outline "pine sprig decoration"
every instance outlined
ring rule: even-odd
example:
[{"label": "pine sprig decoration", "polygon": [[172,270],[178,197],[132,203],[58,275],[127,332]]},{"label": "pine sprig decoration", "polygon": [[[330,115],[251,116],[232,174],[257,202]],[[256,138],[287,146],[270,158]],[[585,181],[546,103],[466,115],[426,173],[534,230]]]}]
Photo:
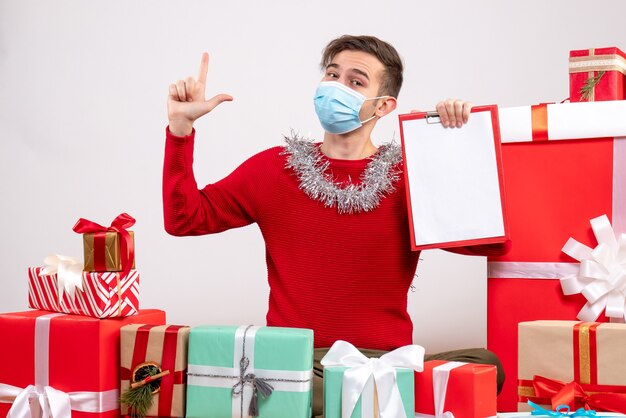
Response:
[{"label": "pine sprig decoration", "polygon": [[584,85],[580,88],[581,100],[584,101],[588,101],[593,93],[595,87],[605,73],[605,71],[601,71],[595,76],[587,79]]},{"label": "pine sprig decoration", "polygon": [[145,385],[132,389],[130,389],[123,394],[120,399],[120,402],[128,405],[131,415],[140,418],[145,417],[153,402],[152,390],[149,385]]},{"label": "pine sprig decoration", "polygon": [[128,405],[131,415],[135,417],[141,418],[145,417],[153,402],[153,395],[160,387],[160,377],[169,373],[163,372],[154,364],[143,364],[136,369],[133,378],[133,383],[130,389],[120,396],[120,403]]}]

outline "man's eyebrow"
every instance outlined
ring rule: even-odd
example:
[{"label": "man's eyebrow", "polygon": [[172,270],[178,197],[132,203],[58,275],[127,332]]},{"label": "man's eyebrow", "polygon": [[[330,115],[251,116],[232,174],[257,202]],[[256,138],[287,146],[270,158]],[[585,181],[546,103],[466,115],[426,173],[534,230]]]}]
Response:
[{"label": "man's eyebrow", "polygon": [[[369,81],[370,80],[369,75],[365,72],[359,69],[355,68],[352,68],[348,70],[351,71],[363,76],[364,77]],[[327,65],[326,69],[332,68],[336,68],[337,69],[341,68],[339,64],[333,63],[331,63]]]},{"label": "man's eyebrow", "polygon": [[354,68],[350,70],[352,71],[363,76],[364,77],[369,81],[369,77],[367,73],[359,69],[355,68]]}]

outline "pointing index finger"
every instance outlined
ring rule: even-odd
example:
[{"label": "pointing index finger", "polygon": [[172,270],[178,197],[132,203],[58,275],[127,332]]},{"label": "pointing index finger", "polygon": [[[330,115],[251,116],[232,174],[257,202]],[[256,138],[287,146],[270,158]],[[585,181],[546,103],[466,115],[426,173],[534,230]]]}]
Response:
[{"label": "pointing index finger", "polygon": [[208,66],[209,56],[207,52],[203,52],[202,57],[198,78],[198,82],[204,84],[206,84],[207,75],[208,71]]}]

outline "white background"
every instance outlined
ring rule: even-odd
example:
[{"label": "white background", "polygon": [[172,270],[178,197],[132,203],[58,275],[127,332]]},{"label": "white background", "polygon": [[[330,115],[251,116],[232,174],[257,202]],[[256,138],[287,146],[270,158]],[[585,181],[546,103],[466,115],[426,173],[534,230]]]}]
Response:
[{"label": "white background", "polygon": [[[312,96],[321,74],[317,65],[325,43],[344,33],[373,34],[395,45],[406,62],[405,83],[399,99],[399,111],[430,110],[440,98],[463,97],[477,104],[521,105],[565,99],[568,95],[567,59],[569,50],[616,45],[626,49],[626,1],[535,0],[426,1],[208,1],[140,1],[0,0],[0,168],[1,172],[0,261],[1,271],[0,311],[25,310],[27,301],[27,265],[39,265],[48,253],[82,255],[81,238],[70,230],[80,216],[106,225],[123,210],[136,217],[137,264],[142,276],[142,306],[165,308],[172,324],[264,323],[268,292],[262,239],[256,226],[205,237],[173,238],[163,232],[161,178],[168,83],[196,73],[202,50],[211,52],[208,94],[228,93],[236,97],[199,122],[195,170],[200,185],[220,179],[251,154],[281,143],[281,135],[293,130],[320,138],[321,130],[313,110]],[[416,339],[430,351],[484,343],[484,328],[469,333],[464,322],[485,316],[484,297],[470,300],[461,294],[446,299],[436,293],[452,279],[473,280],[484,289],[484,259],[466,259],[442,252],[424,253],[409,309],[413,313]],[[380,122],[374,133],[377,144],[398,136],[397,111]]]}]

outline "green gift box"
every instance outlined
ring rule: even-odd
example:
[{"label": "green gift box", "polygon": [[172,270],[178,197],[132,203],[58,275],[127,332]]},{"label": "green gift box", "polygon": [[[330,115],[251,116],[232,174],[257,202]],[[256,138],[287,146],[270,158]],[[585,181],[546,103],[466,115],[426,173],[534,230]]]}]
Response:
[{"label": "green gift box", "polygon": [[377,358],[368,358],[349,342],[341,340],[337,340],[322,359],[321,363],[324,367],[324,418],[378,418],[380,414],[385,417],[405,418],[414,416],[414,373],[423,371],[424,348],[418,345],[409,345],[398,348]]},{"label": "green gift box", "polygon": [[[342,418],[342,390],[344,373],[349,367],[334,366],[336,367],[324,367],[324,418]],[[414,417],[414,370],[406,368],[396,368],[396,381],[407,417]],[[372,376],[365,387],[363,393],[359,398],[350,418],[355,418],[378,417],[378,412],[376,406],[378,402],[375,392]],[[364,412],[363,407],[364,406],[369,409]]]},{"label": "green gift box", "polygon": [[187,394],[187,406],[186,417],[191,418],[246,418],[250,416],[251,409],[258,409],[258,418],[307,418],[311,416],[313,349],[313,331],[306,329],[248,326],[201,326],[192,328],[189,338]]}]

